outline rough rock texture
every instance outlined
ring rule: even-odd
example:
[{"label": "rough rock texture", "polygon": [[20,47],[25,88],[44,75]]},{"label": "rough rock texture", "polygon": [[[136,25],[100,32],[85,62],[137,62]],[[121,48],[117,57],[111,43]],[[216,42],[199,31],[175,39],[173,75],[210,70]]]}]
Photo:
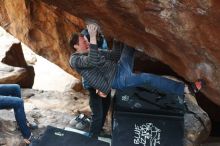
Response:
[{"label": "rough rock texture", "polygon": [[0,84],[11,83],[17,83],[19,82],[26,77],[26,70],[23,68],[19,67],[15,67],[7,65],[3,63],[0,63]]},{"label": "rough rock texture", "polygon": [[[22,49],[21,43],[17,40],[13,38],[12,39],[6,38],[3,36],[0,37],[0,42],[3,42],[1,43],[0,44],[0,61],[5,64],[15,67],[19,67],[23,68],[23,75],[22,79],[20,76],[20,80],[16,80],[16,82],[15,81],[15,80],[11,82],[2,82],[4,83],[17,83],[21,85],[21,87],[30,88],[33,86],[34,81],[34,77],[35,75],[33,66],[28,65],[25,60]],[[6,70],[8,69],[3,69]]]},{"label": "rough rock texture", "polygon": [[30,88],[32,87],[34,83],[34,79],[35,75],[33,66],[28,65],[25,60],[23,54],[21,46],[21,43],[17,43],[19,44],[13,44],[10,49],[6,54],[6,55],[2,60],[3,63],[7,64],[12,66],[25,68],[26,70],[25,78],[18,82],[22,87],[26,88]]},{"label": "rough rock texture", "polygon": [[188,111],[184,116],[184,121],[185,129],[184,133],[185,137],[184,142],[184,146],[195,146],[199,145],[206,140],[209,135],[210,132],[212,127],[211,128],[211,123],[210,119],[208,115],[204,110],[199,107],[195,97],[191,96],[193,95],[188,94],[185,99]]},{"label": "rough rock texture", "polygon": [[218,48],[220,44],[219,38],[220,36],[219,21],[217,21],[219,17],[219,1],[215,0],[197,0],[193,1],[183,0],[142,0],[136,1],[130,0],[126,1],[122,0],[83,0],[85,1],[77,0],[62,0],[41,0],[51,5],[53,5],[74,15],[83,19],[91,18],[97,20],[103,29],[104,33],[117,38],[137,48],[144,50],[149,56],[154,57],[169,65],[175,72],[190,82],[199,78],[204,78],[207,82],[207,87],[202,92],[214,102],[220,105],[220,77],[218,73],[220,68],[219,64],[220,62],[219,50]]},{"label": "rough rock texture", "polygon": [[26,0],[0,0],[0,25],[6,30],[15,36],[34,50],[37,54],[42,56],[54,63],[58,65],[65,70],[74,75],[76,74],[69,66],[68,62],[71,51],[68,45],[68,40],[72,32],[79,30],[82,27],[83,23],[81,20],[63,11],[58,10],[43,3],[38,1]]},{"label": "rough rock texture", "polygon": [[207,81],[207,86],[202,92],[213,102],[220,105],[220,77],[218,73],[220,69],[220,63],[219,48],[220,42],[219,11],[219,0],[196,0],[192,1],[186,0],[140,0],[136,1],[132,0],[64,0],[43,0],[39,1],[27,0],[0,0],[0,25],[15,36],[27,44],[39,54],[62,67],[65,70],[74,74],[68,65],[68,59],[71,51],[68,49],[67,42],[68,38],[73,31],[78,30],[83,26],[82,21],[74,16],[84,19],[91,18],[96,20],[101,26],[105,34],[118,39],[143,51],[148,55],[155,58],[168,65],[180,76],[189,81],[193,81],[199,78],[203,78]]}]

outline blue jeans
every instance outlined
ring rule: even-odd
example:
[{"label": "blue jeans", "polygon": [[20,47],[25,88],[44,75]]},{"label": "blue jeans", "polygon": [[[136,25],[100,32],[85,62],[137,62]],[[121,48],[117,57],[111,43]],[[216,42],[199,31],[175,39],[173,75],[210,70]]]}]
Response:
[{"label": "blue jeans", "polygon": [[90,97],[90,101],[89,102],[92,113],[92,120],[90,128],[90,135],[91,137],[95,136],[94,137],[99,135],[105,122],[108,111],[110,106],[111,98],[110,94],[105,98],[103,98],[96,94],[96,90],[94,88],[90,88],[88,89]]},{"label": "blue jeans", "polygon": [[125,45],[122,52],[121,57],[119,61],[116,75],[113,82],[112,87],[114,89],[125,89],[123,88],[142,86],[144,85],[151,89],[160,93],[169,94],[174,94],[179,96],[183,96],[184,94],[184,87],[185,87],[184,83],[178,82],[159,76],[153,74],[145,73],[136,74],[132,72],[133,68],[134,58],[134,52],[135,52],[134,48],[129,47]]},{"label": "blue jeans", "polygon": [[15,118],[21,130],[22,136],[27,139],[31,136],[31,134],[30,130],[27,125],[26,117],[24,109],[24,104],[22,99],[21,98],[20,86],[16,84],[0,84],[0,109],[14,108]]}]

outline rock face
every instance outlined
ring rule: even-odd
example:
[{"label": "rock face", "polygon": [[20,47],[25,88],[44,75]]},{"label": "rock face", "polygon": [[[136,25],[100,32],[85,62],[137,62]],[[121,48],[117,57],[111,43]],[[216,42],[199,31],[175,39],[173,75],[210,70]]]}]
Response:
[{"label": "rock face", "polygon": [[[4,75],[0,77],[0,83],[16,83],[20,85],[25,88],[32,88],[34,81],[34,79],[35,75],[33,66],[28,65],[25,60],[22,49],[21,43],[17,40],[13,38],[10,39],[6,37],[2,36],[0,38],[0,48],[0,55],[1,69],[0,73]],[[6,66],[3,64],[6,64],[10,66]]]},{"label": "rock face", "polygon": [[192,1],[184,0],[141,0],[137,1],[129,0],[126,1],[122,0],[70,0],[41,0],[36,1],[28,0],[15,1],[11,0],[0,0],[0,25],[15,36],[27,44],[41,55],[60,66],[65,70],[74,74],[68,65],[68,59],[71,51],[68,49],[67,42],[68,38],[73,31],[78,30],[83,27],[83,22],[79,18],[85,20],[88,18],[96,20],[100,24],[104,34],[118,39],[142,51],[146,54],[168,65],[180,76],[189,81],[193,81],[199,78],[205,79],[207,83],[206,87],[202,92],[213,102],[220,105],[220,77],[219,73],[220,67],[220,51],[218,48],[220,45],[220,21],[218,21],[220,11],[219,8],[220,3],[216,0],[196,0]]},{"label": "rock face", "polygon": [[71,32],[77,31],[81,28],[83,24],[82,20],[79,19],[63,11],[58,10],[43,3],[39,1],[25,0],[18,1],[8,0],[10,1],[4,0],[0,0],[0,21],[1,19],[0,25],[6,30],[26,44],[36,52],[37,54],[42,56],[54,63],[58,65],[65,70],[70,73],[77,75],[69,66],[68,60],[72,50],[69,49],[68,42],[69,36],[73,33]]},{"label": "rock face", "polygon": [[0,63],[0,84],[11,83],[17,83],[26,77],[26,70],[23,68],[19,67],[15,67],[9,66],[3,63]]},{"label": "rock face", "polygon": [[207,113],[205,112],[199,107],[197,102],[194,97],[188,94],[188,95],[185,96],[186,106],[188,111],[185,113],[184,118],[184,128],[185,126],[184,133],[185,136],[184,141],[184,146],[195,146],[200,144],[206,140],[211,130],[211,122]]},{"label": "rock face", "polygon": [[18,82],[17,83],[22,86],[20,87],[28,88],[32,88],[33,84],[34,84],[34,80],[35,74],[33,66],[28,65],[25,60],[24,57],[22,50],[21,43],[16,43],[18,44],[12,44],[12,45],[6,53],[4,58],[2,60],[3,63],[16,67],[21,67],[25,69],[26,69],[25,76],[25,78],[24,78]]},{"label": "rock face", "polygon": [[104,33],[117,38],[135,47],[143,50],[150,56],[158,59],[167,64],[176,72],[187,80],[191,81],[201,78],[207,79],[207,87],[202,92],[214,102],[220,105],[220,85],[220,77],[218,73],[220,68],[219,64],[220,62],[219,49],[220,43],[219,39],[220,35],[219,22],[217,19],[219,16],[219,2],[215,0],[206,0],[202,1],[198,0],[192,1],[183,0],[183,1],[169,0],[165,1],[159,0],[154,1],[146,0],[148,1],[139,0],[141,1],[107,0],[100,0],[86,1],[74,0],[70,1],[66,0],[41,0],[52,6],[53,5],[74,15],[83,19],[91,18],[97,20],[103,29]]}]

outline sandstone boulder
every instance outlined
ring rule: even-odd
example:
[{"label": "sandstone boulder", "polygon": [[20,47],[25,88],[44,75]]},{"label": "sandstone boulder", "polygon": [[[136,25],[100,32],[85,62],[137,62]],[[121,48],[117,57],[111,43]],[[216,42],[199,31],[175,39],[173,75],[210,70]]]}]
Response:
[{"label": "sandstone boulder", "polygon": [[27,44],[40,55],[57,64],[65,70],[77,76],[77,74],[68,66],[68,61],[71,51],[68,46],[68,39],[73,31],[79,31],[84,26],[83,21],[89,18],[97,21],[100,25],[105,35],[110,37],[114,37],[132,46],[150,56],[157,59],[172,68],[176,73],[187,81],[193,81],[199,78],[205,79],[207,83],[207,87],[202,92],[213,102],[220,105],[220,77],[218,73],[220,68],[219,66],[220,58],[218,48],[220,44],[219,38],[220,34],[218,17],[220,12],[218,1],[214,0],[176,1],[172,0],[162,1],[148,1],[139,0],[141,1],[105,0],[94,0],[90,1],[72,0],[45,0],[29,1],[23,0],[19,1],[9,0],[2,0],[0,3],[0,16],[1,20],[0,25],[9,32]]}]

